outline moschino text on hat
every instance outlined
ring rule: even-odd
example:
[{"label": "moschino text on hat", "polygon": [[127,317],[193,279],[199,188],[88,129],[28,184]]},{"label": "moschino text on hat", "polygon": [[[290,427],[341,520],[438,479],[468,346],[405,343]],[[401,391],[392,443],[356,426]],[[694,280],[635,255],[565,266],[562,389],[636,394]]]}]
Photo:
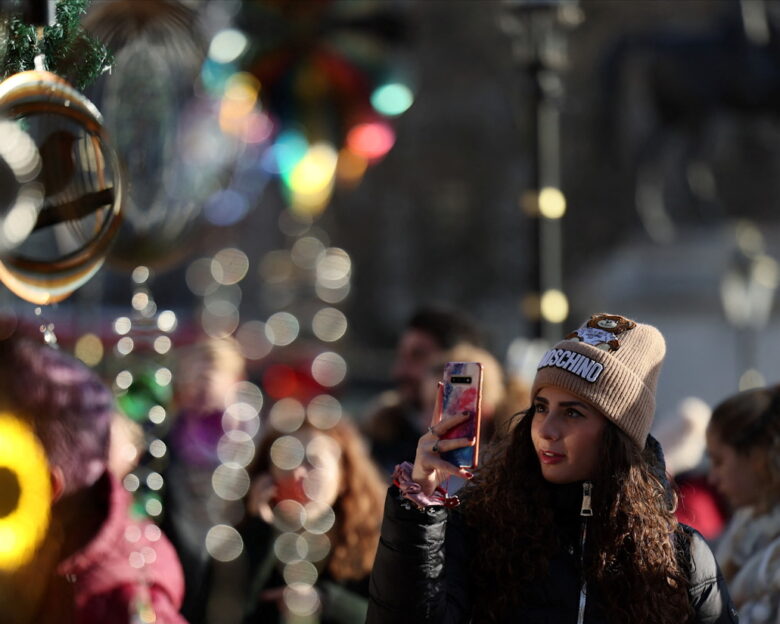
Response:
[{"label": "moschino text on hat", "polygon": [[582,354],[572,351],[564,349],[550,349],[543,357],[538,365],[538,369],[549,367],[555,367],[563,369],[590,382],[595,382],[599,377],[604,368],[602,364]]}]

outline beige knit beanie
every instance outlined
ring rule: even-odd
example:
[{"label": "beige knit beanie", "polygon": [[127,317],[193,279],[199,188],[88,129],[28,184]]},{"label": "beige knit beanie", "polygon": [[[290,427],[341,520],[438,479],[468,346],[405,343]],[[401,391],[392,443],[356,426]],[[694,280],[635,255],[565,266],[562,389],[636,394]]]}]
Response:
[{"label": "beige knit beanie", "polygon": [[643,449],[652,424],[655,409],[655,396],[659,372],[665,353],[665,340],[656,327],[636,322],[618,315],[595,314],[579,329],[569,334],[541,358],[532,388],[532,398],[545,386],[555,386],[568,391],[593,405],[635,441]]}]

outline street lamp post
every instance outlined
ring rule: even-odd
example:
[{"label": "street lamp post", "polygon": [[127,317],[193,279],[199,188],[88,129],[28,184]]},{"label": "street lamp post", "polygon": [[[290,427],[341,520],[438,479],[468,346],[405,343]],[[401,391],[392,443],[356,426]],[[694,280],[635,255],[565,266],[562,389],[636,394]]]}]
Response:
[{"label": "street lamp post", "polygon": [[757,336],[768,324],[780,273],[777,261],[766,253],[763,236],[758,228],[751,222],[743,221],[736,225],[736,250],[721,278],[720,287],[721,300],[726,320],[734,328],[737,344],[735,350],[739,381],[739,391],[764,385],[765,381],[757,366]]},{"label": "street lamp post", "polygon": [[560,109],[564,91],[560,74],[567,64],[567,53],[565,28],[575,26],[583,20],[578,0],[505,0],[501,20],[502,29],[511,37],[514,60],[527,73],[531,86],[532,113],[530,122],[531,156],[530,188],[523,193],[521,204],[525,213],[532,219],[534,234],[529,255],[533,268],[531,293],[525,297],[523,308],[526,315],[533,323],[533,335],[553,343],[561,333],[561,323],[568,317],[569,305],[563,289],[562,236],[561,219],[566,211],[566,199],[561,190],[560,153]]}]

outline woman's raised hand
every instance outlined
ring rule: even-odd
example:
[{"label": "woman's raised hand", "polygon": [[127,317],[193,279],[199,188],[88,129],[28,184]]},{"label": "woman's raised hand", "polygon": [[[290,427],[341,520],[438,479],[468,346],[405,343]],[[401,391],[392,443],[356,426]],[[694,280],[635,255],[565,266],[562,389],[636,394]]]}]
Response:
[{"label": "woman's raised hand", "polygon": [[273,513],[271,503],[277,492],[277,488],[271,475],[263,473],[254,478],[251,484],[247,504],[247,513],[252,516],[258,516],[267,523],[272,523],[273,519]]},{"label": "woman's raised hand", "polygon": [[465,468],[461,468],[441,458],[440,453],[474,445],[475,440],[467,438],[440,439],[446,432],[469,418],[469,414],[462,414],[442,420],[441,407],[443,384],[439,382],[435,405],[430,426],[425,434],[419,439],[412,474],[412,480],[419,484],[426,495],[431,495],[437,487],[450,476],[457,476],[468,479],[472,476]]}]

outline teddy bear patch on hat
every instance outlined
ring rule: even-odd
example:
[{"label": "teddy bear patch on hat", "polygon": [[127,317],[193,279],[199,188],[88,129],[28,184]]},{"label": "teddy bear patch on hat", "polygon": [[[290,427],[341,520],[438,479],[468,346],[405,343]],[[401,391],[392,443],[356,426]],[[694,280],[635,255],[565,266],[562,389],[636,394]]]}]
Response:
[{"label": "teddy bear patch on hat", "polygon": [[618,336],[626,331],[634,328],[637,323],[618,315],[598,314],[592,316],[586,324],[565,336],[564,340],[577,340],[591,345],[608,352],[617,350],[621,345]]}]

